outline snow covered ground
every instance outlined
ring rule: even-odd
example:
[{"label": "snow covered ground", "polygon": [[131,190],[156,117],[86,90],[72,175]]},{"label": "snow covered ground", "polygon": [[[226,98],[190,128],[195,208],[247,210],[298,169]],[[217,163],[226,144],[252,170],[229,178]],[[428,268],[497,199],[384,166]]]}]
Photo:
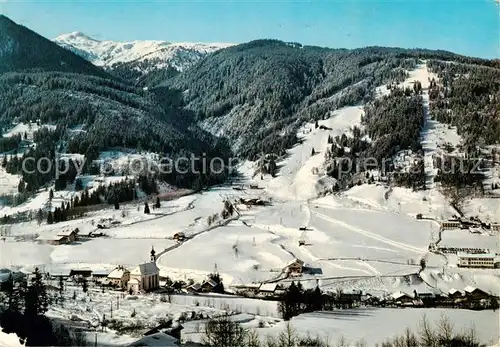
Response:
[{"label": "snow covered ground", "polygon": [[[382,295],[401,290],[405,292],[458,289],[473,285],[492,293],[500,293],[500,273],[498,269],[459,269],[453,256],[430,253],[427,248],[439,238],[439,222],[458,214],[434,185],[424,191],[414,192],[409,189],[387,186],[383,183],[355,186],[344,193],[318,197],[333,184],[321,169],[328,137],[348,133],[353,125],[359,125],[363,111],[361,106],[344,108],[332,113],[330,118],[318,122],[325,130],[308,123],[301,130],[302,143],[291,149],[288,156],[278,163],[281,168],[277,178],[254,176],[255,164],[247,162],[241,166],[242,186],[256,185],[263,189],[237,189],[229,184],[162,203],[162,207],[146,216],[141,203],[122,204],[119,210],[108,208],[90,213],[83,218],[53,225],[30,223],[10,225],[8,234],[0,242],[0,266],[29,270],[37,266],[53,274],[65,272],[72,268],[110,269],[118,265],[131,267],[148,260],[151,246],[157,251],[160,274],[172,279],[202,281],[216,269],[223,277],[225,286],[274,280],[286,285],[298,279],[306,288],[318,285],[324,290],[355,289]],[[239,317],[249,326],[258,326],[258,319],[265,320],[265,328],[257,329],[262,336],[276,334],[284,325],[277,319],[276,302],[227,297],[172,296],[172,303],[162,302],[158,295],[116,298],[122,294],[93,291],[89,299],[79,292],[76,303],[69,300],[49,310],[49,315],[63,320],[75,315],[95,325],[117,299],[122,303],[112,313],[128,325],[140,320],[150,324],[167,315],[195,314],[214,315],[229,307],[231,311],[246,314]],[[446,310],[394,309],[362,310],[308,314],[294,318],[291,323],[304,334],[307,329],[337,338],[342,335],[352,341],[364,338],[370,343],[379,342],[395,332],[402,332],[406,325],[414,328],[424,313],[435,320],[443,312],[461,327],[478,318],[487,323],[476,327],[483,341],[498,340],[496,313]],[[96,224],[108,218],[116,223],[104,231],[106,237],[79,241],[69,245],[54,246],[33,241],[37,236],[77,227],[83,236],[97,229]],[[488,248],[499,254],[498,236],[473,234],[460,230],[445,230],[440,245]],[[427,164],[441,143],[458,144],[460,140],[453,131],[429,120],[422,134]],[[236,202],[240,198],[258,198],[271,201],[269,206],[239,207],[239,215],[224,223],[208,225],[208,217],[221,212],[225,198]],[[487,215],[490,221],[499,217],[498,199],[465,202],[464,211],[472,215]],[[0,215],[48,208],[48,189],[16,208],[2,207]],[[153,160],[150,156],[107,151],[100,156],[122,167],[135,158]],[[306,272],[299,278],[285,278],[283,267],[296,258],[305,262]],[[122,180],[125,176],[103,177],[87,176],[82,179],[94,189],[99,185]],[[425,66],[419,66],[406,83],[417,79],[422,81],[425,97],[428,74]],[[70,188],[54,193],[53,206],[68,201],[76,193]],[[8,192],[16,187],[16,178],[7,175],[0,170],[0,179],[7,182],[1,192]],[[107,343],[128,343],[133,337],[117,339],[105,333],[98,336]],[[199,321],[187,324],[186,332],[196,340]],[[183,232],[189,239],[179,244],[173,241],[173,235]],[[426,260],[427,268],[419,274],[421,258]],[[421,214],[430,220],[416,220],[416,214]],[[130,317],[135,308],[137,318]],[[164,187],[166,192],[174,187]]]}]

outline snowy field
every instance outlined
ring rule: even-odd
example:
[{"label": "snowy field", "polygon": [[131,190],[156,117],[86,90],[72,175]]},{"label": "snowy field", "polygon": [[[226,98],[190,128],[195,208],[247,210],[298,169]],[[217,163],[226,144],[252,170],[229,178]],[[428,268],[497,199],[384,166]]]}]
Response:
[{"label": "snowy field", "polygon": [[[375,347],[390,338],[402,334],[406,328],[410,328],[413,332],[418,333],[418,325],[424,315],[433,324],[438,323],[442,315],[449,319],[453,326],[455,331],[461,331],[474,325],[479,340],[490,345],[499,342],[499,318],[497,312],[487,311],[480,311],[441,309],[388,309],[360,308],[348,310],[338,310],[327,312],[317,312],[305,314],[295,317],[290,321],[295,332],[301,336],[319,337],[328,340],[333,346],[342,338],[346,339],[352,346],[356,341],[364,340],[367,347]],[[286,323],[282,321],[278,322],[261,317],[250,317],[243,315],[233,319],[242,323],[245,327],[255,329],[263,342],[269,337],[275,337],[285,328]],[[197,330],[197,322],[189,322],[184,325],[183,340],[200,341],[201,335]],[[265,327],[259,328],[259,324]]]},{"label": "snowy field", "polygon": [[[439,238],[439,222],[458,213],[434,185],[423,191],[387,186],[383,183],[356,186],[342,193],[318,197],[332,186],[333,181],[321,170],[328,138],[350,132],[352,127],[360,124],[363,108],[357,106],[344,108],[331,113],[329,118],[318,122],[327,129],[315,128],[314,123],[304,124],[298,135],[304,141],[288,151],[278,164],[281,168],[277,177],[254,177],[255,163],[247,162],[241,166],[242,186],[256,185],[263,189],[236,190],[230,184],[161,203],[161,208],[151,210],[149,215],[143,213],[143,202],[122,204],[117,211],[111,207],[89,213],[83,218],[53,225],[30,223],[21,223],[9,226],[7,235],[0,240],[0,267],[30,270],[37,266],[53,274],[68,272],[71,268],[111,269],[118,265],[130,267],[149,260],[151,246],[157,251],[160,274],[172,279],[202,281],[215,269],[222,275],[226,289],[233,285],[274,280],[286,285],[299,279],[305,288],[319,286],[325,291],[358,289],[378,295],[385,295],[401,290],[407,292],[447,291],[452,288],[462,290],[471,284],[491,293],[500,293],[500,269],[458,269],[453,255],[431,254],[427,248]],[[260,336],[276,335],[285,325],[277,319],[276,302],[221,296],[200,296],[174,295],[169,304],[156,294],[134,297],[117,293],[93,291],[89,297],[77,290],[78,301],[68,300],[48,311],[51,317],[69,320],[74,314],[94,327],[115,301],[121,301],[112,314],[126,324],[154,325],[160,318],[193,315],[213,316],[227,309],[243,314],[238,317],[247,327],[259,327],[259,320],[265,320],[264,328],[258,328]],[[385,309],[363,309],[309,314],[293,318],[292,323],[301,334],[310,331],[336,339],[342,335],[352,341],[364,338],[370,347],[408,326],[415,329],[424,312],[435,321],[443,312],[460,328],[476,320],[479,337],[485,341],[498,340],[498,313],[457,310]],[[428,117],[422,136],[425,152],[425,163],[447,143],[457,146],[460,142],[455,130],[433,121]],[[488,248],[499,253],[498,235],[479,235],[460,230],[445,230],[439,246]],[[85,235],[97,230],[97,223],[108,225],[103,238],[83,239],[69,245],[55,246],[34,241],[39,236],[77,228]],[[224,223],[208,225],[208,217],[221,213],[225,199],[238,202],[239,198],[257,198],[271,201],[269,206],[239,206],[239,213]],[[466,214],[499,221],[499,199],[473,199],[462,206]],[[17,207],[0,207],[0,215],[49,208],[49,192],[47,188]],[[109,151],[101,154],[100,159],[124,167],[134,160],[155,160],[148,154],[135,154]],[[0,193],[7,194],[17,191],[18,177],[7,174],[0,169]],[[86,176],[81,179],[92,188],[126,179],[121,174],[113,177]],[[286,278],[284,268],[295,259],[303,260],[306,272],[299,278]],[[423,83],[425,100],[429,74],[422,64],[403,85],[410,85],[416,79]],[[125,335],[119,338],[112,332],[98,335],[103,344],[124,344],[132,341],[133,336]],[[52,207],[68,202],[76,194],[72,186],[65,190],[55,192]],[[185,326],[188,337],[197,340],[200,320],[191,323],[189,319]],[[172,238],[180,231],[189,239],[178,244]],[[19,125],[6,135],[27,131],[27,126]],[[426,259],[427,268],[421,272],[420,259]],[[161,192],[173,192],[175,187],[164,186]],[[436,173],[426,167],[429,180]],[[417,213],[429,219],[416,220]],[[136,318],[131,316],[135,308]]]}]

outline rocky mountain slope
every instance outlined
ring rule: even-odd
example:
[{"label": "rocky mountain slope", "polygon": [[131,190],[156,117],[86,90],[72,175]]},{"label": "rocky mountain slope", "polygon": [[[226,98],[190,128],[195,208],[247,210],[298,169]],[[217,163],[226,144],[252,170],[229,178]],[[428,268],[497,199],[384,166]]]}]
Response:
[{"label": "rocky mountain slope", "polygon": [[135,41],[125,42],[96,40],[80,32],[74,32],[56,37],[53,41],[62,47],[72,51],[97,66],[101,66],[126,78],[137,78],[151,72],[170,68],[177,71],[182,71],[188,68],[209,54],[223,48],[229,47],[231,44],[217,43],[173,43],[165,41]]}]

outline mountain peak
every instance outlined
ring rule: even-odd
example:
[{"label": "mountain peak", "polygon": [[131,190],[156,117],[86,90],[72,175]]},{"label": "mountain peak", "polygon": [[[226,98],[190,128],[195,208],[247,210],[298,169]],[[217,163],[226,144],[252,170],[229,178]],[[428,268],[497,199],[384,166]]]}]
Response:
[{"label": "mountain peak", "polygon": [[99,42],[99,40],[94,39],[83,33],[79,31],[74,31],[74,32],[63,34],[55,38],[54,41],[58,42],[71,41],[92,41]]}]

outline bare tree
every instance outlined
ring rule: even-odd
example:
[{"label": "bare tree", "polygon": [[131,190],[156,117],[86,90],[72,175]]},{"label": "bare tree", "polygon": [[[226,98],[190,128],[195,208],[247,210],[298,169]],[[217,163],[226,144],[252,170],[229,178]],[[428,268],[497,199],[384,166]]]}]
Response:
[{"label": "bare tree", "polygon": [[209,320],[205,325],[205,332],[202,341],[206,346],[221,347],[225,347],[244,346],[248,332],[236,322],[232,321],[228,315],[225,315],[220,317]]}]

